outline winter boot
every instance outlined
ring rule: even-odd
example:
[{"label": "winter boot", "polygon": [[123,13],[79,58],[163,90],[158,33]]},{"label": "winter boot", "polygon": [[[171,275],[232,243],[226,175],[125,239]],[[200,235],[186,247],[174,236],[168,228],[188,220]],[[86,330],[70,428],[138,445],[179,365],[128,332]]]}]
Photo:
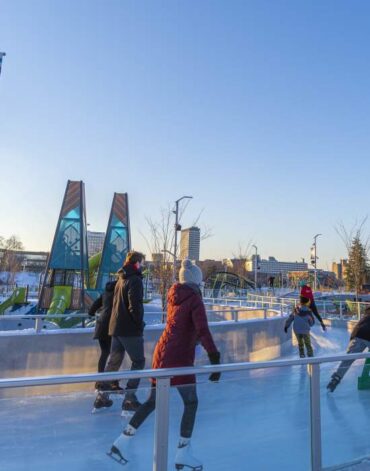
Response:
[{"label": "winter boot", "polygon": [[341,377],[336,373],[334,373],[331,378],[330,382],[328,383],[327,388],[330,392],[334,392],[334,391],[339,383],[340,383],[341,379]]},{"label": "winter boot", "polygon": [[184,469],[185,471],[189,470],[194,471],[202,471],[203,467],[199,460],[193,457],[190,452],[190,439],[181,437],[179,443],[175,459],[175,466],[178,471]]},{"label": "winter boot", "polygon": [[103,394],[99,393],[96,398],[94,403],[94,407],[92,413],[94,413],[100,410],[111,407],[113,403],[113,401],[109,399],[109,397],[105,394]]},{"label": "winter boot", "polygon": [[123,394],[124,392],[124,388],[120,387],[119,382],[117,381],[113,381],[110,386],[111,387],[110,391],[113,393],[119,394]]},{"label": "winter boot", "polygon": [[136,430],[133,426],[128,425],[123,432],[114,442],[109,453],[106,454],[119,463],[123,465],[127,464],[129,460],[129,451],[131,444],[132,438],[134,437]]},{"label": "winter boot", "polygon": [[127,395],[124,400],[122,404],[122,414],[121,412],[122,417],[130,418],[137,410],[141,405],[136,396],[137,395]]},{"label": "winter boot", "polygon": [[300,355],[300,358],[305,358],[305,354],[304,353],[300,353],[299,357]]}]

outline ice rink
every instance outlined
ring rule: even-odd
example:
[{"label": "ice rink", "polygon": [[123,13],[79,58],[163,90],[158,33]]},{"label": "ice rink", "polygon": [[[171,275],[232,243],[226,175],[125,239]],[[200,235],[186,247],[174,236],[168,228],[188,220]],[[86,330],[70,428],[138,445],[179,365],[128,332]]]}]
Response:
[{"label": "ice rink", "polygon": [[[310,465],[309,400],[309,379],[305,367],[287,367],[251,371],[243,374],[224,375],[218,384],[209,383],[204,376],[198,378],[199,409],[192,442],[193,454],[203,462],[204,470],[216,471],[237,470],[269,471],[274,470],[308,470]],[[116,397],[113,408],[91,415],[94,392],[62,396],[4,399],[0,401],[1,444],[0,470],[9,471],[33,470],[42,471],[95,471],[123,469],[141,471],[152,470],[154,413],[142,426],[133,440],[131,461],[124,468],[107,457],[106,453],[126,422],[120,416],[121,401]],[[321,369],[321,388],[323,465],[327,467],[347,462],[370,455],[370,391],[357,391],[357,377],[361,372],[363,362],[356,362],[333,394],[326,393],[326,386],[335,364],[323,365]],[[316,325],[312,333],[315,354],[321,356],[345,351],[349,335],[345,329],[331,328],[325,333]],[[174,389],[171,393],[170,414],[169,469],[173,469],[183,403]],[[370,469],[370,463],[364,464],[344,469],[362,470]],[[139,399],[144,400],[149,390],[145,387],[139,391]],[[293,349],[287,358],[296,356],[297,352]]]}]

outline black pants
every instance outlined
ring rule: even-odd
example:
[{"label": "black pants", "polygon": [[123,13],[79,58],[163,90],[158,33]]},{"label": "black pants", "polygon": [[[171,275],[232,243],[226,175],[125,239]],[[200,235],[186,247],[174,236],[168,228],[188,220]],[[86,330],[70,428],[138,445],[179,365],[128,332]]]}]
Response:
[{"label": "black pants", "polygon": [[[180,429],[181,437],[188,438],[192,437],[198,403],[198,401],[195,384],[177,387],[179,393],[184,403],[184,409],[181,422],[181,427]],[[147,401],[141,405],[132,418],[129,423],[132,426],[137,429],[155,409],[156,393],[156,389],[154,386],[151,390],[150,395]]]},{"label": "black pants", "polygon": [[317,319],[320,323],[321,325],[323,322],[322,318],[319,313],[316,305],[315,302],[311,302],[310,306],[309,306],[312,312]]},{"label": "black pants", "polygon": [[98,371],[99,373],[104,372],[107,361],[110,353],[111,345],[111,337],[106,338],[98,339],[101,352],[98,363]]}]

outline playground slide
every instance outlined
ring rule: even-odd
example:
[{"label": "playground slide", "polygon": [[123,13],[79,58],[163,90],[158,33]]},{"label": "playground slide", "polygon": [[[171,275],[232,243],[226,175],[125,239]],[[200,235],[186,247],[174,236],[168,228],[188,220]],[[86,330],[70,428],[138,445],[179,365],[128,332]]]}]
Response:
[{"label": "playground slide", "polygon": [[21,288],[16,288],[13,292],[6,300],[1,303],[0,304],[0,314],[4,314],[5,311],[9,308],[15,305],[20,304],[24,304],[26,303],[27,291],[25,287],[19,287]]},{"label": "playground slide", "polygon": [[46,314],[63,314],[70,305],[71,301],[72,293],[72,286],[55,286],[53,289],[53,295],[51,303],[49,308]]},{"label": "playground slide", "polygon": [[88,262],[89,268],[89,285],[91,289],[95,289],[98,272],[99,266],[101,261],[102,253],[103,252],[100,252],[96,254],[89,258]]},{"label": "playground slide", "polygon": [[72,293],[72,286],[54,286],[53,291],[53,295],[50,307],[47,312],[49,320],[51,320],[57,324],[61,328],[68,328],[72,327],[81,323],[81,319],[77,317],[52,318],[53,314],[64,314],[69,307],[71,303]]}]

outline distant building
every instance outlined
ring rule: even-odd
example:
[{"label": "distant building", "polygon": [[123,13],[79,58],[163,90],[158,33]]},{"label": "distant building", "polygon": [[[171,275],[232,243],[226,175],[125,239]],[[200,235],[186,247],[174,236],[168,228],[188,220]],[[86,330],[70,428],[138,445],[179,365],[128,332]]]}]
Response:
[{"label": "distant building", "polygon": [[224,269],[222,261],[215,260],[209,259],[207,259],[202,261],[198,261],[197,264],[201,269],[203,274],[203,279],[204,281],[210,276],[217,272],[224,271]]},{"label": "distant building", "polygon": [[272,275],[287,274],[288,272],[299,271],[304,271],[308,270],[308,264],[305,262],[281,262],[270,256],[267,260],[262,259],[257,255],[253,255],[250,259],[246,261],[246,270],[249,272],[254,272],[257,264],[257,272]]},{"label": "distant building", "polygon": [[338,280],[345,280],[347,272],[348,266],[348,260],[346,259],[341,259],[339,263],[333,262],[332,265],[332,271],[335,275]]},{"label": "distant building", "polygon": [[[10,251],[16,256],[16,263],[19,268],[20,269],[16,271],[24,271],[29,272],[40,273],[45,270],[49,254],[48,252],[34,251],[25,251],[17,250],[15,251]],[[0,248],[0,263],[4,255],[4,250]]]},{"label": "distant building", "polygon": [[199,261],[200,255],[200,229],[197,227],[191,227],[181,231],[180,250],[180,259],[182,260],[188,258],[195,261]]},{"label": "distant building", "polygon": [[89,256],[95,255],[97,253],[101,252],[103,249],[105,237],[105,232],[101,232],[87,231],[88,248],[88,252]]}]

